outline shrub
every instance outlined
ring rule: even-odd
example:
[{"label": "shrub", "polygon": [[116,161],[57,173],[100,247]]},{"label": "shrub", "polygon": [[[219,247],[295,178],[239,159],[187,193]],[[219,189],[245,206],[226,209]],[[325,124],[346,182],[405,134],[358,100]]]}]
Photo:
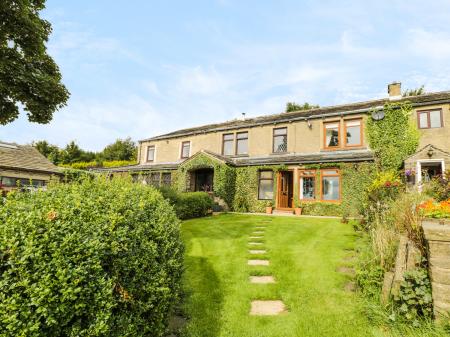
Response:
[{"label": "shrub", "polygon": [[206,216],[209,212],[213,208],[214,204],[211,198],[208,193],[202,192],[183,192],[181,193],[171,188],[163,187],[159,189],[163,195],[173,206],[177,215],[181,219],[186,219],[195,218],[199,217]]},{"label": "shrub", "polygon": [[401,316],[402,316],[408,320],[417,323],[419,318],[432,318],[432,303],[431,286],[427,271],[424,267],[410,272],[406,272],[404,276],[405,280],[401,283],[399,293],[394,299],[396,305]]},{"label": "shrub", "polygon": [[425,186],[424,191],[437,201],[444,201],[450,199],[450,170],[447,170],[444,177],[434,177],[429,184]]},{"label": "shrub", "polygon": [[168,316],[179,292],[183,250],[179,230],[179,223],[171,207],[155,189],[135,184],[123,179],[95,178],[69,184],[51,184],[46,191],[38,191],[34,193],[10,193],[0,211],[0,331],[3,336],[163,336]]}]

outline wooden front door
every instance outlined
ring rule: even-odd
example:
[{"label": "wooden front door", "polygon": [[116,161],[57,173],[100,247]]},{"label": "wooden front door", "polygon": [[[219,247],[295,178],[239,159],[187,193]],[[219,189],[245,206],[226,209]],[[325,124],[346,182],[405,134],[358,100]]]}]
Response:
[{"label": "wooden front door", "polygon": [[277,201],[278,199],[277,208],[281,209],[285,208],[289,209],[293,207],[293,171],[280,171],[278,174],[278,186]]}]

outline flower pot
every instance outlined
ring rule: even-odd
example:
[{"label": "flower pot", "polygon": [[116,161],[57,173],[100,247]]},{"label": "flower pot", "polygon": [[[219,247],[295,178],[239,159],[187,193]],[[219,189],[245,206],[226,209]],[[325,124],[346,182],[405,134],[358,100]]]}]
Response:
[{"label": "flower pot", "polygon": [[269,206],[271,207],[267,206],[266,209],[266,214],[272,214],[273,208],[274,207]]},{"label": "flower pot", "polygon": [[296,216],[300,216],[302,213],[302,208],[298,207],[297,206],[294,210],[294,212]]}]

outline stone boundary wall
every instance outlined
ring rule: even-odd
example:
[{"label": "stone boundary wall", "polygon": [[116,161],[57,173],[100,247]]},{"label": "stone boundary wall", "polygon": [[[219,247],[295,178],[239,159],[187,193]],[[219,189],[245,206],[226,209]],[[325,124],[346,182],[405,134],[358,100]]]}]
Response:
[{"label": "stone boundary wall", "polygon": [[430,277],[431,277],[434,312],[436,319],[441,320],[449,319],[450,315],[450,221],[446,220],[445,223],[441,223],[434,221],[428,221],[426,220],[422,222],[425,238],[428,244],[429,266]]}]

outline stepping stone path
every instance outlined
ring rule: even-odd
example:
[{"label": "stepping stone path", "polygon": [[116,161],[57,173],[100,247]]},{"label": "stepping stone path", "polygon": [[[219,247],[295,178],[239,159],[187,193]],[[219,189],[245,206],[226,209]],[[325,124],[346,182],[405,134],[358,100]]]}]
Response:
[{"label": "stepping stone path", "polygon": [[252,254],[265,254],[268,252],[265,250],[249,250],[249,253]]},{"label": "stepping stone path", "polygon": [[273,276],[250,276],[250,283],[263,284],[271,283],[275,283],[275,280]]},{"label": "stepping stone path", "polygon": [[285,306],[283,302],[279,300],[268,300],[266,301],[256,300],[251,302],[251,308],[250,315],[278,315],[282,313],[287,311]]},{"label": "stepping stone path", "polygon": [[[287,312],[287,310],[283,302],[279,300],[255,300],[251,302],[251,306],[250,315],[264,316],[277,315]],[[266,275],[262,276],[250,276],[248,281],[252,284],[270,284],[276,283],[274,277],[271,275]],[[269,266],[270,261],[266,259],[248,259],[248,266]],[[255,231],[251,234],[250,239],[263,239],[263,235],[265,234],[265,226],[256,226]],[[262,249],[250,249],[249,253],[253,255],[262,254],[266,254],[268,250]],[[265,244],[262,242],[249,242],[248,244],[251,246],[262,246]],[[268,222],[267,220],[262,222]]]}]

